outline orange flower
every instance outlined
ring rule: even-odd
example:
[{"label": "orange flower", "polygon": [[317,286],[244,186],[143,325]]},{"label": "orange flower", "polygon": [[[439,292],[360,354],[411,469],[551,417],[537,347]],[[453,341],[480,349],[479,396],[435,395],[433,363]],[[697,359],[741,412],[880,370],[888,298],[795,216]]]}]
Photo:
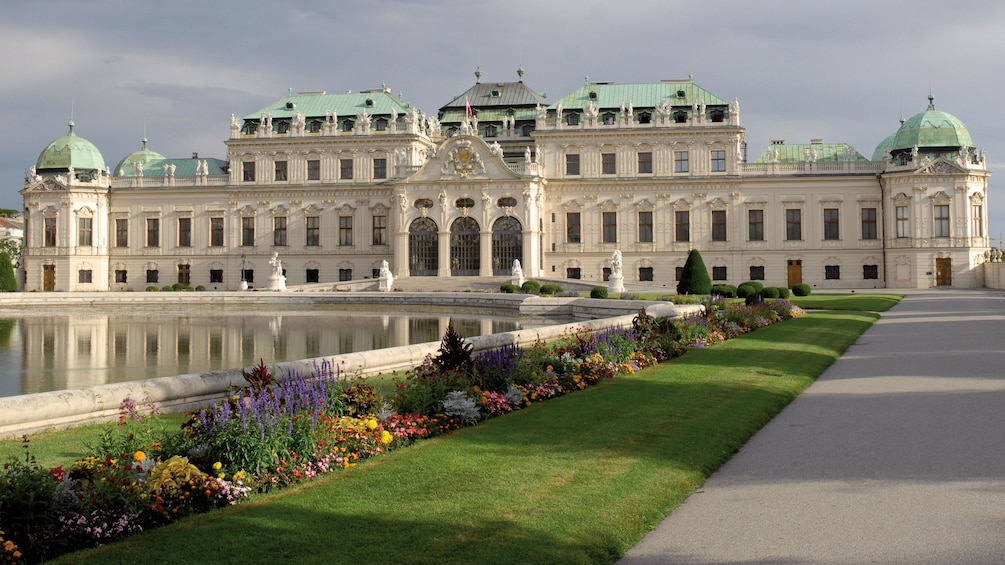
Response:
[{"label": "orange flower", "polygon": [[136,451],[133,455],[133,460],[138,463],[141,462],[147,458],[146,454],[142,451]]}]

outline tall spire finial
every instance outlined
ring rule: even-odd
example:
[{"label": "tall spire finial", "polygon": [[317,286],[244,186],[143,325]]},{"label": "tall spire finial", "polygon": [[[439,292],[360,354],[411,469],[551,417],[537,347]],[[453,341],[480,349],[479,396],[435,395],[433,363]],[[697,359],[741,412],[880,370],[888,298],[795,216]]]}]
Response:
[{"label": "tall spire finial", "polygon": [[589,75],[588,74],[584,76],[584,78],[585,84],[589,85],[590,81]]},{"label": "tall spire finial", "polygon": [[524,75],[524,70],[521,63],[520,67],[518,65],[517,73],[519,81],[521,83]]},{"label": "tall spire finial", "polygon": [[476,67],[475,75],[476,79],[476,83],[480,83],[480,78],[481,80],[482,73],[480,69],[480,65]]},{"label": "tall spire finial", "polygon": [[930,91],[928,97],[929,104],[928,106],[928,110],[935,110],[934,101],[934,96],[930,89]]}]

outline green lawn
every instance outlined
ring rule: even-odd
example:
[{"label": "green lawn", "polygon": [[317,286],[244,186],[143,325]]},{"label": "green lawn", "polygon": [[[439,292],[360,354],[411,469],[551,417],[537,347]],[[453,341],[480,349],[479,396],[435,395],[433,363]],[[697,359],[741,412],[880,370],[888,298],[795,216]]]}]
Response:
[{"label": "green lawn", "polygon": [[791,302],[805,309],[842,310],[880,312],[887,311],[903,299],[903,295],[899,294],[867,293],[828,293],[826,294],[814,294],[804,297],[790,297]]},{"label": "green lawn", "polygon": [[705,350],[692,350],[680,359],[547,402],[370,461],[353,469],[214,513],[196,516],[120,543],[64,557],[64,563],[612,563],[678,505],[770,419],[805,388],[875,321],[877,314],[845,311],[818,313],[773,326]]}]

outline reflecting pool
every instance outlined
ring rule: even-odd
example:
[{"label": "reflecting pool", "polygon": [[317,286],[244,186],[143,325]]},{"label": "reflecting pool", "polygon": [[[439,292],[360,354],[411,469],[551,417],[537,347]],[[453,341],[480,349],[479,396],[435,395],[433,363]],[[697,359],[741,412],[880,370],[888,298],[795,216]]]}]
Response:
[{"label": "reflecting pool", "polygon": [[267,363],[335,355],[440,340],[450,320],[462,336],[484,335],[556,323],[550,320],[524,320],[468,314],[347,312],[334,306],[286,307],[160,307],[108,307],[68,310],[42,309],[0,313],[0,397],[42,392],[250,366],[262,359]]}]

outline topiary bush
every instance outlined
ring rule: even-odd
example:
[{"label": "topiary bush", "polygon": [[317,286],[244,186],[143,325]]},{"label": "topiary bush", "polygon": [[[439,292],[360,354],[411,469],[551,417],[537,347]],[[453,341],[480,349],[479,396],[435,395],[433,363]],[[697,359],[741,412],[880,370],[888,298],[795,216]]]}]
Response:
[{"label": "topiary bush", "polygon": [[541,285],[536,281],[530,280],[526,280],[520,288],[523,293],[530,294],[536,294],[540,291]]},{"label": "topiary bush", "polygon": [[174,290],[172,286],[168,285],[161,287],[161,291],[168,292],[170,292]]},{"label": "topiary bush", "polygon": [[765,287],[761,282],[753,280],[749,280],[740,284],[743,285],[750,286],[754,288],[757,293],[761,293]]},{"label": "topiary bush", "polygon": [[516,293],[520,291],[520,287],[514,284],[510,283],[505,283],[500,286],[500,292],[507,293]]},{"label": "topiary bush", "polygon": [[147,286],[145,289],[145,291],[150,292],[155,292],[160,290],[157,286],[151,285],[152,286]]},{"label": "topiary bush", "polygon": [[767,299],[775,299],[779,298],[780,294],[777,287],[765,287],[761,293],[762,298]]},{"label": "topiary bush", "polygon": [[697,249],[692,249],[689,254],[685,263],[682,274],[677,286],[677,294],[691,294],[706,295],[711,293],[712,286],[710,277],[700,254]]},{"label": "topiary bush", "polygon": [[759,291],[756,287],[744,283],[738,286],[736,292],[736,297],[745,299],[749,297],[759,295]]},{"label": "topiary bush", "polygon": [[809,296],[812,290],[809,285],[804,283],[793,285],[792,289],[792,293],[796,296]]},{"label": "topiary bush", "polygon": [[790,296],[790,290],[784,287],[776,287],[779,293],[779,298],[784,299],[788,299]]},{"label": "topiary bush", "polygon": [[716,295],[722,296],[726,298],[735,298],[737,295],[737,287],[731,285],[725,284],[721,284],[717,285],[713,285],[711,290],[711,294]]},{"label": "topiary bush", "polygon": [[195,287],[195,291],[197,291],[201,292],[206,290],[206,287],[203,285],[199,285]]},{"label": "topiary bush", "polygon": [[548,283],[541,286],[539,291],[541,295],[545,295],[549,296],[554,295],[563,291],[563,289],[560,285],[552,283]]},{"label": "topiary bush", "polygon": [[606,299],[608,296],[608,291],[607,287],[601,286],[596,286],[591,289],[590,296],[591,298],[602,299]]}]

